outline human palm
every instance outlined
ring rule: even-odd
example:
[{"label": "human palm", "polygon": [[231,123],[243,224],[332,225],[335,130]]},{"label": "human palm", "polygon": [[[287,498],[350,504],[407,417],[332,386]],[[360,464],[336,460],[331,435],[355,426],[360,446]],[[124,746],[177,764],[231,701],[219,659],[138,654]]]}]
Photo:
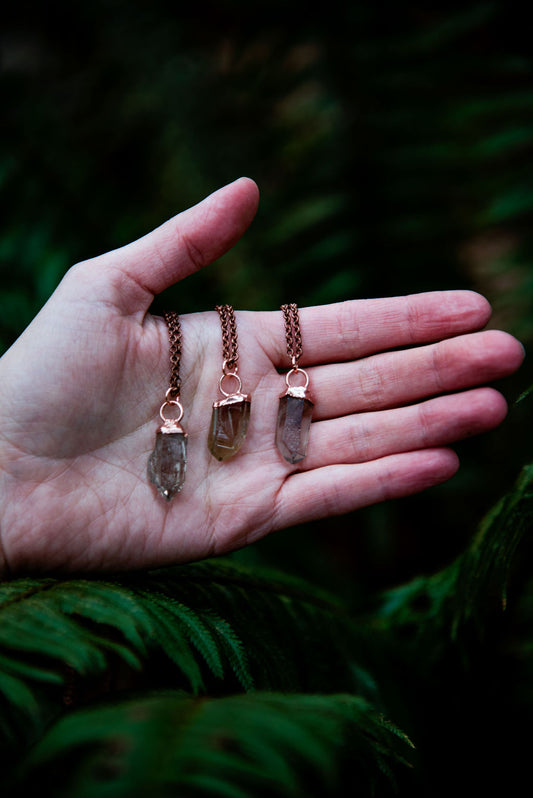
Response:
[{"label": "human palm", "polygon": [[206,449],[212,402],[221,398],[217,388],[222,362],[219,318],[214,311],[181,316],[183,347],[181,364],[183,424],[189,436],[187,475],[183,489],[170,503],[161,498],[147,479],[146,467],[169,377],[169,344],[165,323],[148,312],[153,296],[224,253],[244,233],[258,206],[255,183],[241,178],[130,246],[74,267],[28,329],[0,361],[0,536],[7,571],[135,568],[200,558],[233,550],[276,529],[415,492],[451,477],[457,468],[457,457],[446,445],[501,423],[507,408],[499,392],[479,385],[514,372],[524,355],[520,344],[505,332],[481,330],[491,313],[484,298],[469,292],[441,292],[389,299],[356,301],[300,310],[304,350],[300,365],[308,370],[315,405],[307,458],[293,467],[280,457],[274,442],[278,398],[286,385],[278,370],[288,366],[281,312],[237,312],[242,390],[252,395],[251,424],[241,451],[221,464]]}]

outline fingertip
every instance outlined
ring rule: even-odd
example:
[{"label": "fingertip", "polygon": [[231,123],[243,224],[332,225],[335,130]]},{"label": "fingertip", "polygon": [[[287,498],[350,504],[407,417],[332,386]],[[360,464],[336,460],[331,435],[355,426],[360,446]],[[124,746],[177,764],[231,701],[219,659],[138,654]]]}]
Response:
[{"label": "fingertip", "polygon": [[437,317],[454,327],[454,333],[479,331],[486,326],[492,315],[492,308],[490,302],[481,294],[472,290],[459,289],[442,292],[436,292],[432,295],[437,300],[437,304],[431,307],[429,311],[432,314],[438,313]]},{"label": "fingertip", "polygon": [[[224,215],[225,219],[226,233],[227,239],[224,245],[225,250],[233,245],[242,235],[251,223],[257,211],[259,200],[259,189],[255,181],[248,177],[243,176],[216,190],[200,202],[196,208],[206,207],[216,216]],[[181,214],[177,217],[185,224],[188,217],[193,217],[194,208]],[[209,259],[211,260],[219,255],[213,254]]]},{"label": "fingertip", "polygon": [[523,344],[511,334],[505,333],[509,340],[510,354],[510,361],[513,366],[513,371],[519,368],[522,364],[526,356],[526,350]]},{"label": "fingertip", "polygon": [[457,472],[460,466],[460,460],[455,450],[445,447],[441,450],[442,462],[442,472],[446,480],[454,476]]},{"label": "fingertip", "polygon": [[255,216],[258,208],[260,197],[260,193],[259,188],[256,182],[250,178],[244,176],[239,182],[245,187],[252,218]]},{"label": "fingertip", "polygon": [[260,194],[257,183],[249,177],[244,176],[237,179],[233,184],[241,193],[242,191],[240,200],[243,206],[243,208],[247,206],[248,215],[247,224],[250,224],[256,213],[259,204]]},{"label": "fingertip", "polygon": [[505,331],[499,330],[488,330],[483,333],[486,342],[488,341],[496,354],[501,365],[501,376],[508,376],[515,372],[522,364],[524,360],[526,352],[522,343],[511,334]]},{"label": "fingertip", "polygon": [[508,411],[508,404],[504,396],[497,390],[491,387],[484,387],[472,392],[477,399],[478,405],[477,416],[483,420],[483,426],[482,431],[486,431],[494,428],[503,422],[507,415]]},{"label": "fingertip", "polygon": [[249,193],[255,195],[259,199],[259,188],[255,180],[247,176],[241,176],[234,181],[235,184],[239,184],[246,188]]},{"label": "fingertip", "polygon": [[252,219],[256,211],[258,206],[260,194],[257,183],[251,178],[246,176],[241,176],[228,184],[217,190],[207,198],[208,202],[212,198],[222,195],[231,194],[231,203],[237,203],[241,207],[248,205]]},{"label": "fingertip", "polygon": [[488,323],[492,315],[492,306],[485,296],[473,290],[465,290],[460,292],[463,295],[467,309],[476,319],[479,324],[483,326]]},{"label": "fingertip", "polygon": [[460,461],[456,452],[452,449],[448,447],[440,447],[438,448],[425,450],[424,455],[425,459],[424,464],[424,475],[425,485],[417,485],[416,491],[437,485],[447,481],[453,477],[457,472],[460,466]]}]

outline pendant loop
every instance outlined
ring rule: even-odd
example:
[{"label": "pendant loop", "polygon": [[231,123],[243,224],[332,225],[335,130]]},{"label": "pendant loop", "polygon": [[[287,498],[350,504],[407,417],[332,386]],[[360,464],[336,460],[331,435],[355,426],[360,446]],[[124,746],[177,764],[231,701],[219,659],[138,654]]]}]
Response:
[{"label": "pendant loop", "polygon": [[[285,378],[286,383],[288,388],[290,389],[294,387],[301,387],[305,391],[309,384],[309,376],[305,370],[300,368],[296,366],[286,373]],[[299,373],[304,375],[305,382],[303,386],[295,386],[291,385],[290,378],[293,373],[295,375]]]},{"label": "pendant loop", "polygon": [[[180,422],[183,417],[184,413],[184,409],[179,400],[166,399],[166,400],[161,406],[159,413],[160,417],[165,423],[171,421],[177,424]],[[174,406],[178,408],[179,414],[177,418],[167,418],[164,414],[164,408],[170,406]]]},{"label": "pendant loop", "polygon": [[[232,372],[227,372],[225,370],[219,380],[219,388],[222,394],[226,397],[228,397],[236,395],[241,394],[242,384],[241,380],[239,376],[236,371]],[[234,378],[238,381],[238,386],[237,390],[230,393],[226,392],[222,386],[223,381],[227,378]]]}]

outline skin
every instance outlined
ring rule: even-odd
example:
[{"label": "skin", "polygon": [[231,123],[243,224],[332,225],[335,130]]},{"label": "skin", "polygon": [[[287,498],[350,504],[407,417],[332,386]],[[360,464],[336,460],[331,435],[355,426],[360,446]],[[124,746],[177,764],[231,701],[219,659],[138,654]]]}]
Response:
[{"label": "skin", "polygon": [[219,316],[213,311],[181,316],[183,338],[181,399],[185,412],[182,424],[190,436],[186,486],[167,504],[147,481],[146,467],[169,377],[169,346],[165,321],[147,313],[154,296],[219,257],[238,241],[253,219],[259,199],[255,182],[242,177],[134,243],[73,267],[36,318],[0,361],[0,558],[4,574],[52,571],[127,569],[183,562],[229,552],[281,528],[417,492],[451,478],[459,463],[449,444],[498,426],[506,415],[506,402],[499,392],[483,385],[513,373],[523,360],[523,347],[508,333],[484,329],[491,311],[484,297],[469,291],[436,292],[395,298],[359,300],[299,310],[305,352],[299,364],[308,371],[315,406],[307,459],[293,467],[284,461],[273,444],[278,400],[286,384],[276,369],[288,367],[281,312],[237,312],[242,390],[252,395],[252,417],[246,441],[237,456],[220,464],[208,453],[206,442],[212,403],[218,398],[221,351]]}]

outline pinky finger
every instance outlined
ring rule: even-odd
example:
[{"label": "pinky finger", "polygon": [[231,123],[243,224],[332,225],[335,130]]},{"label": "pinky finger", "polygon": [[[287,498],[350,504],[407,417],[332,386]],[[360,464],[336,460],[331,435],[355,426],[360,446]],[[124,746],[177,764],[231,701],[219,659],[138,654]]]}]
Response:
[{"label": "pinky finger", "polygon": [[281,528],[334,515],[344,514],[369,505],[414,494],[446,481],[455,474],[459,466],[459,459],[453,450],[445,448],[435,448],[392,455],[366,463],[350,465],[346,464],[332,465],[306,472],[298,472],[288,477],[278,495],[277,513],[274,526]]}]

